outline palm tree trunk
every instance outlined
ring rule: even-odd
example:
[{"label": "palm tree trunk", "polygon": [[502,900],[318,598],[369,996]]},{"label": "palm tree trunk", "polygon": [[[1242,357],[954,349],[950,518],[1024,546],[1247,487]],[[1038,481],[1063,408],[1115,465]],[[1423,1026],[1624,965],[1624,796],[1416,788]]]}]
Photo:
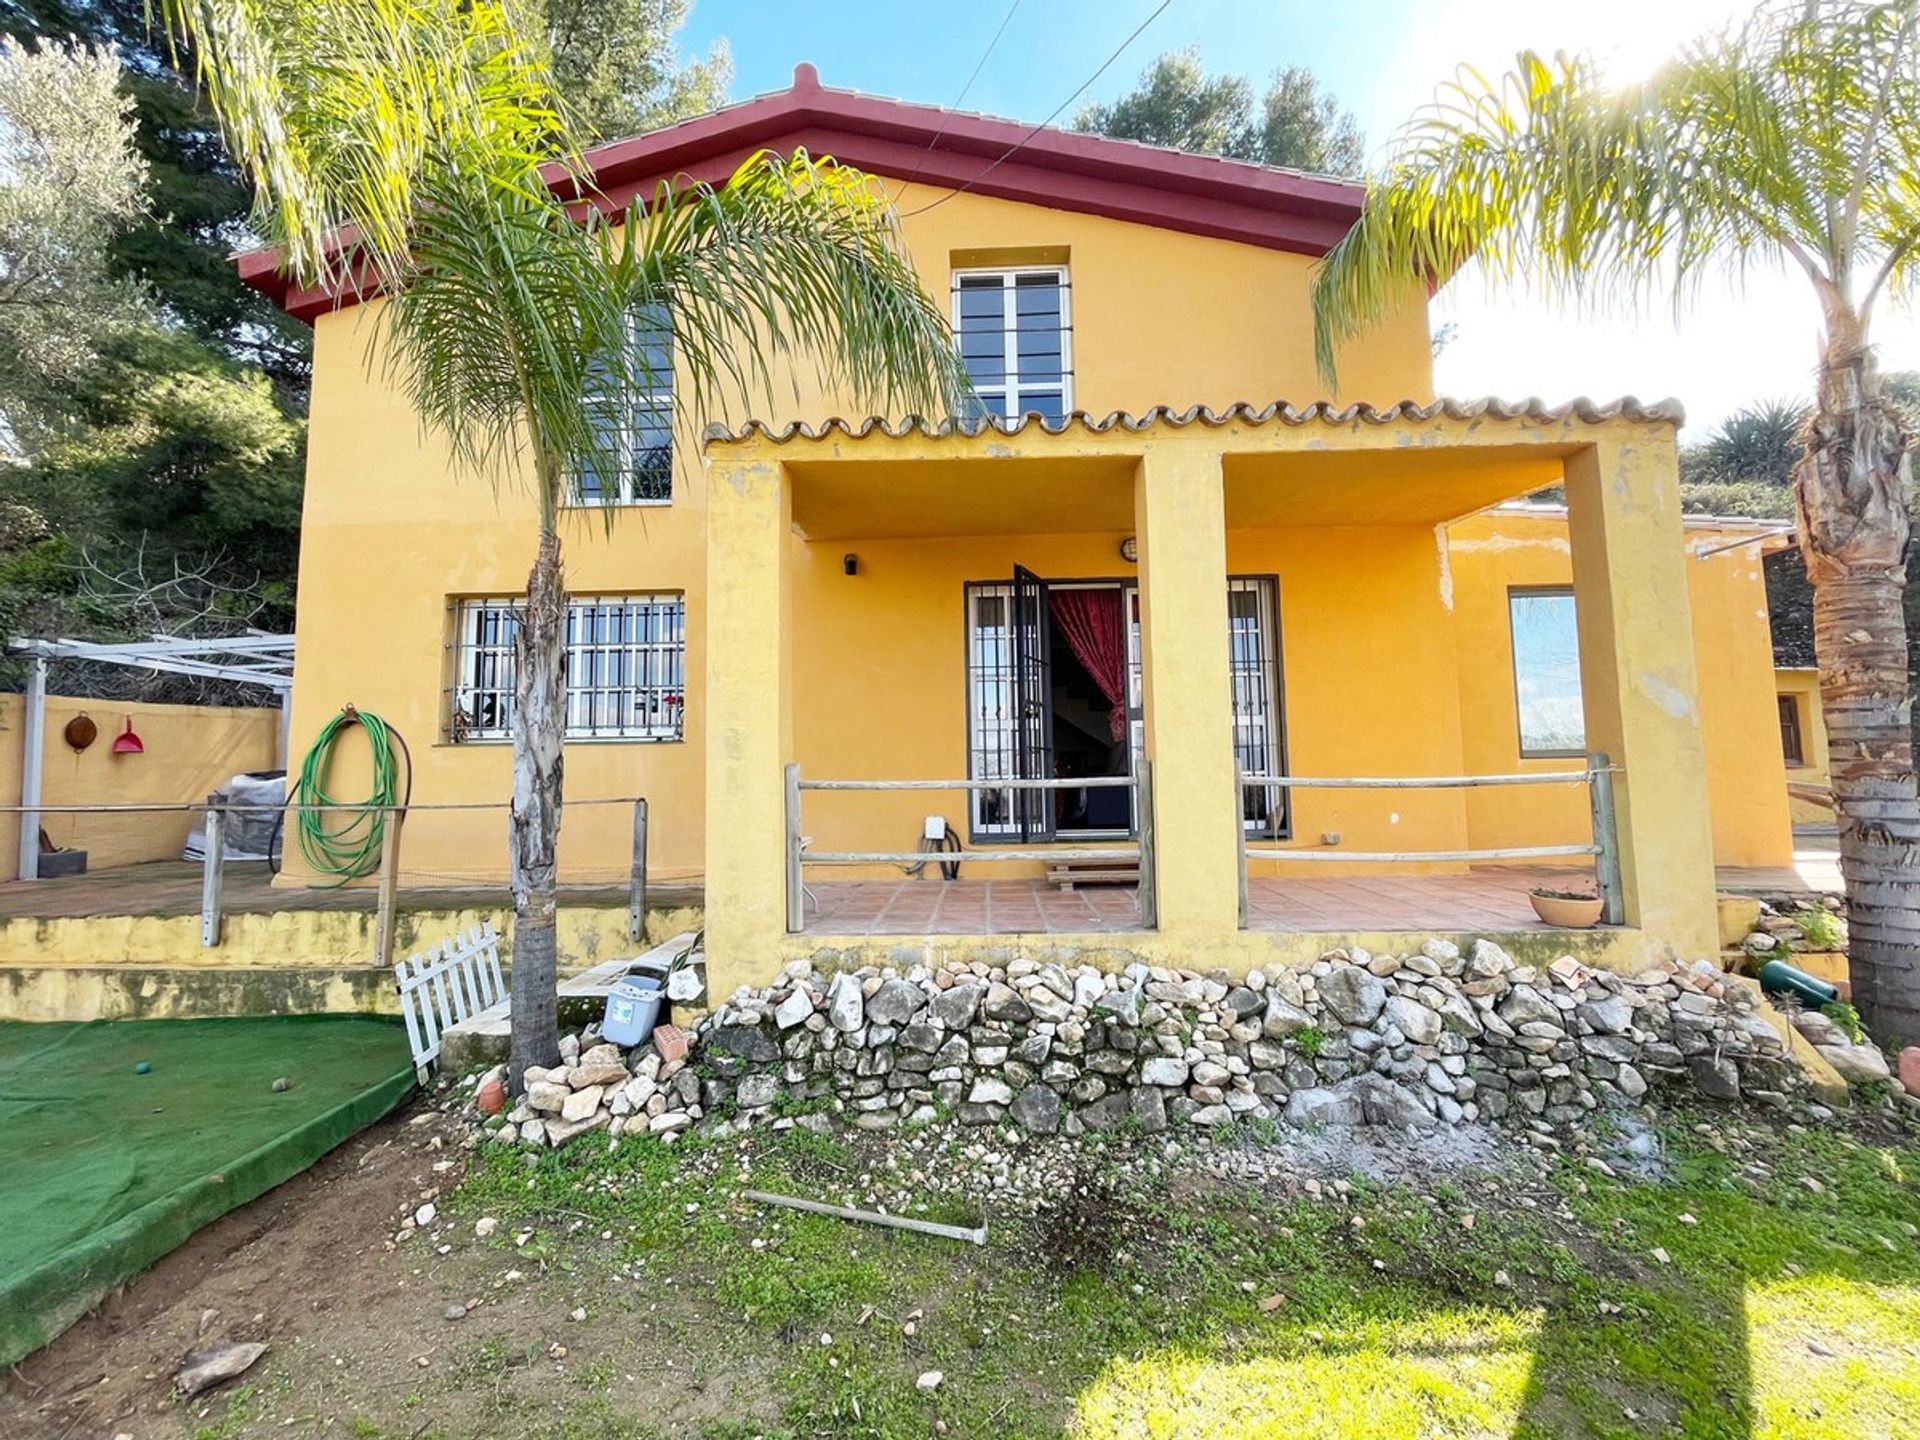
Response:
[{"label": "palm tree trunk", "polygon": [[1909,529],[1907,444],[1898,421],[1878,393],[1874,364],[1855,314],[1830,296],[1818,401],[1803,437],[1804,454],[1794,476],[1801,546],[1814,591],[1814,629],[1849,922],[1849,961],[1854,1003],[1879,1043],[1920,1044],[1920,790],[1916,786],[1903,594]]},{"label": "palm tree trunk", "polygon": [[556,895],[556,857],[563,789],[564,677],[566,603],[558,534],[545,522],[527,586],[526,602],[515,639],[516,661],[510,859],[515,921],[510,979],[511,1036],[508,1090],[519,1094],[528,1065],[551,1066],[558,1059]]}]

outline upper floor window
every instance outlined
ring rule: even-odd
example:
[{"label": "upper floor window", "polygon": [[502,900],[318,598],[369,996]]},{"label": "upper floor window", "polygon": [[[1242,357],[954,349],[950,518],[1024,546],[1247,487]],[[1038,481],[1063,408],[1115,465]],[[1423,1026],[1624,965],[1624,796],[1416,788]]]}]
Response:
[{"label": "upper floor window", "polygon": [[1806,762],[1798,699],[1794,694],[1778,694],[1777,699],[1778,715],[1785,763],[1791,766],[1804,766]]},{"label": "upper floor window", "polygon": [[1579,755],[1586,751],[1577,621],[1573,591],[1563,588],[1514,589],[1509,592],[1510,624],[1521,756],[1544,757]]},{"label": "upper floor window", "polygon": [[1061,418],[1074,408],[1069,274],[1062,265],[984,270],[955,270],[952,279],[953,324],[963,360],[982,410],[1010,421],[1032,413],[1051,419]]},{"label": "upper floor window", "polygon": [[[571,598],[566,619],[566,736],[574,739],[680,740],[684,734],[685,602],[682,594],[662,594]],[[514,720],[516,667],[514,649],[521,602],[516,598],[482,598],[455,602],[451,682],[448,707],[448,738],[454,742],[510,739]]]},{"label": "upper floor window", "polygon": [[599,365],[590,373],[584,404],[615,462],[606,474],[589,462],[577,476],[575,503],[583,505],[661,504],[671,502],[673,473],[673,352],[671,328],[662,306],[638,308],[629,316],[628,333],[630,383],[623,385]]}]

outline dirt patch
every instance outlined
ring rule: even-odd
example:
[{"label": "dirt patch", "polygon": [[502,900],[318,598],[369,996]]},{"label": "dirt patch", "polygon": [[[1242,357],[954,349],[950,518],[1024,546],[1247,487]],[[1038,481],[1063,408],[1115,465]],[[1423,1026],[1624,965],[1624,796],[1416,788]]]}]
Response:
[{"label": "dirt patch", "polygon": [[[749,1355],[699,1355],[686,1334],[737,1334],[737,1327],[703,1326],[697,1276],[635,1280],[596,1267],[565,1275],[511,1248],[452,1243],[423,1229],[396,1245],[401,1216],[452,1191],[464,1164],[457,1131],[435,1112],[423,1108],[378,1125],[322,1159],[313,1169],[209,1226],[0,1381],[0,1434],[12,1440],[102,1440],[118,1434],[162,1440],[214,1425],[221,1437],[363,1433],[490,1433],[489,1416],[601,1413],[610,1431],[642,1421],[665,1434],[696,1433],[704,1422],[776,1412],[767,1364]],[[172,1378],[186,1352],[218,1340],[265,1341],[269,1353],[245,1378],[212,1395],[185,1402],[173,1393]]]}]

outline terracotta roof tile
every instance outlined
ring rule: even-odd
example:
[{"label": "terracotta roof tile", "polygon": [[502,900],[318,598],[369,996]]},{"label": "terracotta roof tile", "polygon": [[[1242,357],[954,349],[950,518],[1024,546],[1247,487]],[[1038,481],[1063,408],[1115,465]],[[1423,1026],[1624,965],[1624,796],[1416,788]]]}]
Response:
[{"label": "terracotta roof tile", "polygon": [[1685,412],[1676,398],[1646,404],[1630,396],[1603,405],[1583,397],[1554,407],[1534,398],[1512,403],[1493,398],[1463,400],[1442,398],[1425,405],[1409,400],[1386,406],[1316,402],[1298,407],[1280,400],[1261,407],[1242,401],[1217,411],[1201,404],[1181,410],[1161,405],[1138,413],[1115,411],[1100,419],[1080,410],[1054,421],[1031,415],[1012,422],[991,416],[976,420],[949,418],[934,422],[913,415],[895,422],[876,416],[855,422],[834,416],[815,426],[799,420],[775,427],[753,419],[734,429],[718,422],[706,426],[703,440],[724,445],[762,437],[782,444],[796,439],[815,441],[837,435],[858,440],[877,432],[891,438],[996,432],[1010,437],[1031,428],[1055,434],[1077,428],[1096,435],[1117,429],[1139,432],[1158,426],[1168,427],[1282,424],[1296,427],[1319,422],[1334,426],[1422,423],[1438,418],[1458,420],[1524,420],[1539,424],[1600,423],[1614,420],[1682,426]]}]

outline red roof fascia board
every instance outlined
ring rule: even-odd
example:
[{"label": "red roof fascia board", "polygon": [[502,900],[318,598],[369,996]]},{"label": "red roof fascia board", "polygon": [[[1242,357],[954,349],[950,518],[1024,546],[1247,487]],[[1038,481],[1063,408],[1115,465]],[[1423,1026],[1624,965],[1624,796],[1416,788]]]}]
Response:
[{"label": "red roof fascia board", "polygon": [[[612,211],[680,176],[719,183],[760,149],[799,149],[913,185],[899,199],[905,215],[962,186],[973,193],[1316,256],[1335,245],[1358,217],[1365,192],[1361,183],[1284,171],[1075,132],[1045,129],[820,86],[811,65],[797,68],[793,87],[653,132],[598,147],[584,157],[599,193],[595,202]],[[262,250],[236,257],[240,278],[303,320],[360,297],[290,286],[273,252]],[[556,164],[547,173],[556,188],[568,185],[567,171]]]}]

